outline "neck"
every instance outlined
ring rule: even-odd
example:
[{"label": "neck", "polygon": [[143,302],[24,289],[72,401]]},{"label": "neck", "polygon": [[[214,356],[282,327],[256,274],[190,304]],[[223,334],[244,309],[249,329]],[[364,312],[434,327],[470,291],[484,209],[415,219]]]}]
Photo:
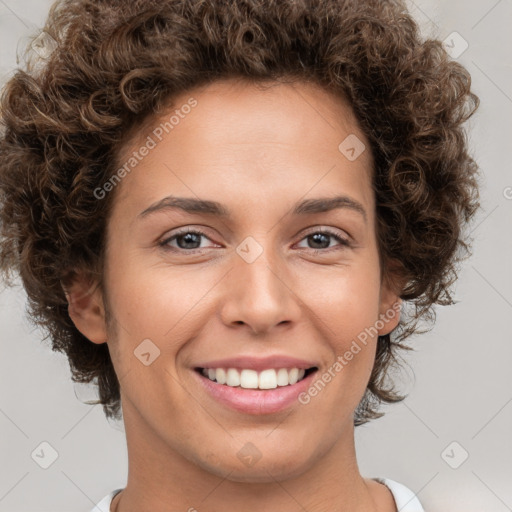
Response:
[{"label": "neck", "polygon": [[260,463],[260,472],[251,472],[249,477],[235,472],[230,468],[225,469],[214,465],[215,455],[211,453],[211,460],[190,460],[183,455],[184,451],[180,445],[171,446],[154,431],[133,408],[123,406],[123,411],[128,449],[128,478],[126,488],[114,498],[111,508],[112,512],[133,512],[142,510],[163,511],[173,510],[200,511],[230,509],[245,512],[268,509],[283,512],[296,512],[299,508],[312,512],[325,512],[335,510],[339,512],[371,512],[397,509],[376,507],[376,500],[383,496],[388,506],[393,502],[389,500],[389,492],[383,491],[382,486],[361,476],[356,461],[353,424],[346,425],[344,430],[323,453],[318,453],[315,460],[308,461],[307,468],[301,472],[289,467],[287,471],[274,472],[259,461],[255,463],[254,468]]}]

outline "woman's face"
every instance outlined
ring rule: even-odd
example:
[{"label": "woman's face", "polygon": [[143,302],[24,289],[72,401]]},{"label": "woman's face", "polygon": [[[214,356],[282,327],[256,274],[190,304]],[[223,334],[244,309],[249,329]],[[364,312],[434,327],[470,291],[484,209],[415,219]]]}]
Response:
[{"label": "woman's face", "polygon": [[[372,160],[368,142],[346,104],[317,86],[276,84],[265,91],[243,82],[221,81],[177,97],[172,110],[156,122],[123,152],[120,167],[127,162],[123,179],[116,185],[114,206],[109,220],[105,283],[112,324],[102,333],[102,313],[81,330],[96,344],[107,340],[121,388],[123,412],[128,442],[145,444],[160,453],[180,455],[206,471],[241,481],[264,481],[271,474],[285,478],[302,473],[339,444],[351,439],[354,411],[365,391],[374,360],[377,336],[391,331],[398,323],[398,314],[385,322],[377,321],[392,308],[398,297],[382,285],[375,228],[375,206],[371,183]],[[206,379],[196,368],[276,369],[317,367],[304,382],[267,390],[235,388]],[[217,207],[197,207],[195,211],[164,205],[169,197],[188,199],[188,207],[197,201],[215,202]],[[274,374],[266,371],[264,376],[248,371],[242,379],[248,386],[254,376],[274,387]],[[322,207],[320,203],[339,196],[339,202]],[[317,392],[308,392],[318,380]],[[227,363],[219,360],[249,358]]]}]

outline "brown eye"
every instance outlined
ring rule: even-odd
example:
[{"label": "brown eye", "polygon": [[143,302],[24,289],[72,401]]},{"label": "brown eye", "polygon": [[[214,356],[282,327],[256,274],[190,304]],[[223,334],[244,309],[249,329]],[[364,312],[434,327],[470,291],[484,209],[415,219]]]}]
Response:
[{"label": "brown eye", "polygon": [[[199,231],[187,229],[180,232],[176,233],[160,242],[159,245],[165,249],[190,252],[203,249],[205,247],[201,247],[201,239],[205,238],[209,239],[205,233]],[[176,240],[176,247],[170,244]]]},{"label": "brown eye", "polygon": [[349,242],[338,234],[332,231],[328,230],[318,230],[307,235],[301,240],[308,240],[308,248],[318,250],[327,249],[331,248],[330,244],[332,239],[338,242],[338,245],[345,247],[350,246]]}]

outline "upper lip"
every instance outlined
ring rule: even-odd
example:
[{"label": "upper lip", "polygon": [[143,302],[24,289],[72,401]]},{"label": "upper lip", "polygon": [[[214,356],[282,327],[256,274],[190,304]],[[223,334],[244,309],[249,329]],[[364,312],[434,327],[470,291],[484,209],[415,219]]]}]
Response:
[{"label": "upper lip", "polygon": [[307,369],[314,367],[318,367],[317,363],[284,355],[277,354],[264,357],[244,356],[239,356],[232,358],[219,359],[200,363],[196,365],[196,368],[222,368],[251,369],[257,371],[262,371],[266,369],[277,369],[284,368],[288,369],[292,368]]}]

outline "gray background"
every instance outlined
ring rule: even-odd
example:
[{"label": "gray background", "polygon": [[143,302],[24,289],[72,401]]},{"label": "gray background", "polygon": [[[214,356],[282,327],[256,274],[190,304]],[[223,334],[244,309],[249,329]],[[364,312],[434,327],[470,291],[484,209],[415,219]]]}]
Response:
[{"label": "gray background", "polygon": [[[472,229],[475,240],[473,257],[465,264],[456,292],[459,304],[439,309],[436,327],[429,333],[410,340],[417,351],[406,356],[409,366],[408,397],[403,403],[386,408],[386,416],[356,430],[358,456],[363,476],[383,476],[402,482],[416,492],[427,512],[480,511],[503,512],[512,510],[512,348],[510,326],[512,315],[512,174],[510,165],[512,98],[511,39],[512,0],[452,1],[417,0],[408,4],[426,34],[444,40],[456,30],[470,46],[456,59],[467,67],[473,78],[474,90],[482,100],[478,113],[469,123],[472,152],[482,170],[482,210]],[[1,386],[0,391],[0,512],[89,511],[96,502],[113,489],[124,486],[128,469],[123,425],[107,422],[99,405],[91,406],[80,402],[95,397],[92,387],[72,384],[66,356],[50,351],[49,342],[41,343],[41,332],[32,328],[24,314],[26,298],[20,287],[0,293]],[[27,37],[35,34],[42,25],[51,0],[0,0],[0,83],[4,83],[16,67],[16,49],[22,50]],[[58,452],[58,459],[47,469],[42,469],[30,455],[45,440]]]}]

